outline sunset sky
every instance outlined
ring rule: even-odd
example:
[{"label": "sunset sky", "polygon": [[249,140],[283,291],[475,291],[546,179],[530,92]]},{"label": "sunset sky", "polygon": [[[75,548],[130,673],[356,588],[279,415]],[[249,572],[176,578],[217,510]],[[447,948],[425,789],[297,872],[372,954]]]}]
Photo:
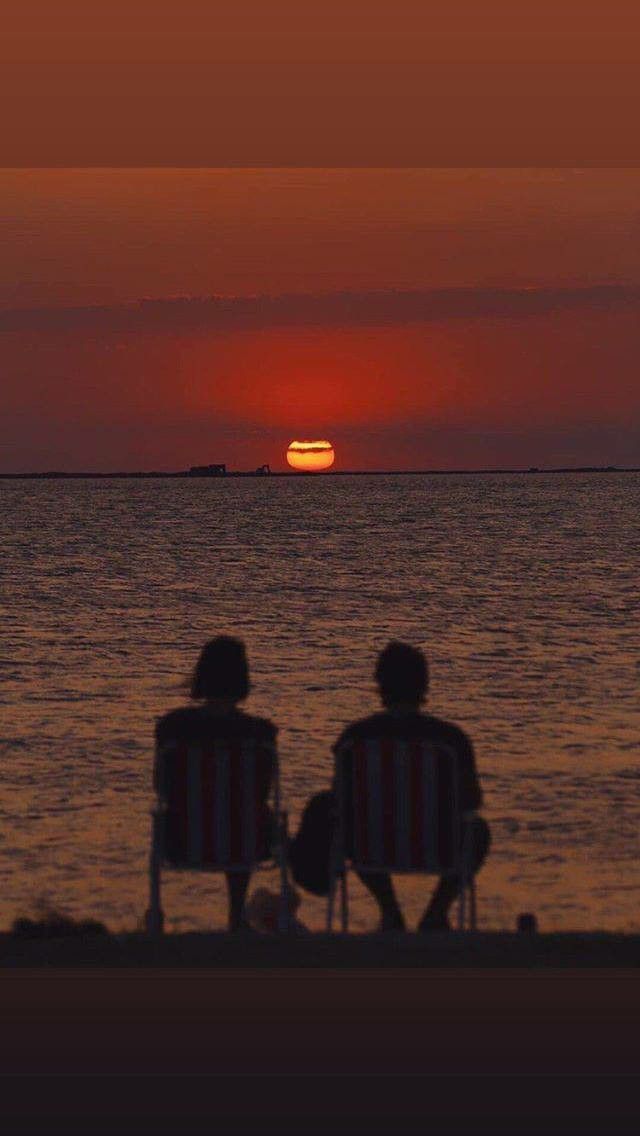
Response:
[{"label": "sunset sky", "polygon": [[329,438],[336,451],[335,468],[451,468],[640,463],[640,169],[454,169],[318,169],[173,169],[0,170],[3,256],[0,265],[0,471],[173,468],[220,461],[240,470],[268,462],[273,469],[286,470],[286,448],[292,438]]}]

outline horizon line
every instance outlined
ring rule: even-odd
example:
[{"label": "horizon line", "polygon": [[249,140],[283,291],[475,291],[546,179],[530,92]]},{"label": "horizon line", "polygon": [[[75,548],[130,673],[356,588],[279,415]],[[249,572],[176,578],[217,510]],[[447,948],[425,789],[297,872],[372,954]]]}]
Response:
[{"label": "horizon line", "polygon": [[359,469],[311,471],[296,471],[290,470],[263,472],[259,470],[229,470],[222,473],[194,473],[189,470],[145,470],[86,471],[50,470],[19,472],[0,472],[0,479],[8,480],[33,479],[148,479],[223,480],[230,478],[259,478],[263,479],[289,477],[296,478],[348,476],[475,475],[506,474],[598,473],[629,473],[640,472],[640,466],[621,466],[609,465],[502,467],[386,469]]},{"label": "horizon line", "polygon": [[606,312],[640,305],[640,282],[628,281],[605,281],[583,283],[507,285],[455,285],[426,288],[360,288],[272,293],[150,296],[88,304],[55,304],[0,308],[0,332],[70,330],[104,332],[248,331],[260,328],[391,325],[496,318],[530,318],[560,311],[581,310]]}]

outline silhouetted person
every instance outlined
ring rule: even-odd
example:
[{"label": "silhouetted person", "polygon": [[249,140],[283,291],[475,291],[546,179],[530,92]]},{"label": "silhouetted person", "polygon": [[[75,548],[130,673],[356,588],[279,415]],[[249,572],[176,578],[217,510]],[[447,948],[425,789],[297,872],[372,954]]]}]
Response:
[{"label": "silhouetted person", "polygon": [[[388,738],[398,741],[420,740],[433,743],[456,755],[459,774],[459,803],[466,827],[471,869],[475,873],[485,859],[490,843],[489,827],[475,812],[483,802],[471,742],[461,729],[421,710],[429,688],[427,662],[421,651],[402,643],[392,642],[378,656],[375,676],[384,710],[347,726],[333,748],[341,761],[350,762],[350,748],[358,742]],[[325,894],[328,889],[328,864],[331,818],[333,807],[332,793],[316,795],[307,805],[299,833],[290,848],[290,861],[295,879],[300,885],[317,894]],[[382,872],[361,872],[360,878],[380,906],[382,930],[404,930],[404,922],[390,877]],[[460,880],[455,877],[442,877],[417,928],[421,931],[449,928],[448,912],[460,889]],[[347,768],[345,782],[348,786],[352,780]],[[347,832],[347,845],[351,838]]]},{"label": "silhouetted person", "polygon": [[[239,640],[221,635],[208,642],[202,650],[194,671],[191,684],[191,699],[196,704],[171,711],[158,721],[156,728],[157,753],[154,774],[154,786],[161,794],[162,780],[159,767],[162,752],[185,743],[207,747],[220,740],[253,740],[266,750],[259,749],[260,760],[258,765],[256,791],[265,831],[271,830],[273,818],[267,804],[274,772],[276,728],[269,720],[247,714],[237,706],[247,698],[250,688],[248,665],[244,643]],[[229,899],[229,930],[236,930],[241,925],[245,899],[250,878],[250,872],[228,872],[226,876]],[[265,849],[264,860],[271,852]]]}]

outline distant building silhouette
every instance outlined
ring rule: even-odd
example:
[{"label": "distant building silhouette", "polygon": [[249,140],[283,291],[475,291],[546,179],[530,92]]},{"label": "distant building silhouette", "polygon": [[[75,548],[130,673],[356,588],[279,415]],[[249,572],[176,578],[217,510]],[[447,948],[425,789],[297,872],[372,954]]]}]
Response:
[{"label": "distant building silhouette", "polygon": [[219,463],[200,466],[193,466],[189,468],[188,476],[201,477],[206,477],[225,476],[227,471],[225,463]]}]

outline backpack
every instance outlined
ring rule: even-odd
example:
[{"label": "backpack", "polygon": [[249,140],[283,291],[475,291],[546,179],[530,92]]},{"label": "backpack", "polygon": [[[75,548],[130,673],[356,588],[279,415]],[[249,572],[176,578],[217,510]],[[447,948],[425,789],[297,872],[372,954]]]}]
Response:
[{"label": "backpack", "polygon": [[289,841],[288,858],[294,881],[305,890],[315,895],[324,896],[328,894],[329,886],[329,865],[331,849],[334,803],[334,797],[332,791],[324,791],[311,798],[304,809],[297,835]]}]

